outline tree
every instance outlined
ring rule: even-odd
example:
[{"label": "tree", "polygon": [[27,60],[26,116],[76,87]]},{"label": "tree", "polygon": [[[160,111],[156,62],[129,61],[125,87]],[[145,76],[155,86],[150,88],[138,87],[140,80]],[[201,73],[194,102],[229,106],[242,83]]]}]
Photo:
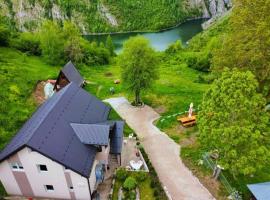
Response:
[{"label": "tree", "polygon": [[64,49],[65,55],[67,60],[71,60],[72,62],[77,63],[81,62],[83,58],[82,48],[80,42],[81,44],[81,40],[83,40],[81,37],[79,29],[76,26],[76,25],[69,21],[65,21],[64,23],[63,32],[63,36],[66,40],[64,45]]},{"label": "tree", "polygon": [[245,175],[252,174],[264,167],[269,162],[270,154],[268,143],[270,137],[266,133],[267,129],[268,117],[264,110],[265,104],[265,100],[262,95],[256,92],[258,84],[252,73],[248,71],[246,72],[241,72],[235,69],[231,70],[232,71],[226,70],[221,77],[214,82],[204,96],[200,111],[198,115],[199,139],[200,143],[205,150],[210,151],[218,151],[219,155],[218,163],[234,175],[243,174]]},{"label": "tree", "polygon": [[106,47],[109,51],[112,56],[115,55],[114,50],[114,45],[112,39],[110,35],[108,35],[106,39],[105,47],[106,45]]},{"label": "tree", "polygon": [[142,90],[149,89],[151,86],[154,80],[156,80],[158,77],[157,58],[154,50],[150,46],[149,41],[145,38],[141,36],[135,36],[137,37],[132,37],[124,43],[123,51],[119,57],[120,65],[122,68],[122,78],[124,83],[130,91],[134,92],[135,98],[134,104],[137,105],[141,104],[141,100],[140,95]]},{"label": "tree", "polygon": [[229,25],[231,30],[224,40],[222,48],[220,48],[214,53],[212,69],[218,72],[226,67],[231,68],[236,66],[240,69],[244,71],[248,70],[254,73],[259,83],[259,89],[264,95],[270,99],[270,32],[270,17],[269,13],[270,7],[270,0],[260,1],[262,0],[235,0],[233,12],[230,18]]},{"label": "tree", "polygon": [[45,21],[42,26],[40,32],[40,44],[42,52],[42,55],[49,64],[59,64],[62,60],[64,49],[64,43],[62,35],[62,32],[59,26],[55,22],[51,21]]}]

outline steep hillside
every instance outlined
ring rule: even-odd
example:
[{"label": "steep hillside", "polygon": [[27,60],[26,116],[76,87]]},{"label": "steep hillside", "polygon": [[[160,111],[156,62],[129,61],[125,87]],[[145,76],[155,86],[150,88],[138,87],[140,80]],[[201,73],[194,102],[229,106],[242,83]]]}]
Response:
[{"label": "steep hillside", "polygon": [[213,17],[226,10],[229,4],[230,0],[160,0],[144,0],[138,1],[116,0],[82,0],[78,1],[74,0],[2,0],[0,3],[0,14],[9,18],[10,22],[16,26],[19,30],[26,31],[32,31],[39,27],[42,21],[46,19],[50,19],[58,21],[61,23],[65,20],[70,19],[78,25],[82,33],[87,34],[87,33],[123,31],[146,30],[158,30],[163,29],[184,21],[188,18],[197,17]]}]

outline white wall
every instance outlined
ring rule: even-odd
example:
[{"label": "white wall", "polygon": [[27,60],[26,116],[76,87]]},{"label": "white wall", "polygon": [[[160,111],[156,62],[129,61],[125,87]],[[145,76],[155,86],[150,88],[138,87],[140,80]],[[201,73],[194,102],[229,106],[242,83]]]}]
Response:
[{"label": "white wall", "polygon": [[[69,190],[66,181],[63,166],[34,151],[32,151],[28,148],[25,148],[17,153],[24,168],[25,172],[33,191],[35,196],[42,197],[48,197],[68,199],[70,198]],[[39,164],[43,164],[47,166],[48,172],[39,172],[37,165]],[[53,185],[54,191],[47,192],[44,185]]]},{"label": "white wall", "polygon": [[90,174],[89,181],[92,194],[95,189],[96,191],[96,179],[95,170],[96,166],[98,163],[98,162],[96,159],[93,164],[93,166]]},{"label": "white wall", "polygon": [[17,195],[21,195],[21,192],[19,187],[13,175],[12,170],[8,162],[6,161],[2,161],[4,162],[0,163],[0,179],[4,187],[5,188],[7,193],[10,194]]},{"label": "white wall", "polygon": [[[70,170],[66,170],[63,166],[44,156],[28,148],[21,149],[17,154],[24,168],[24,170],[28,179],[35,196],[38,197],[59,198],[64,199],[70,199],[70,191],[66,181],[65,172],[68,172],[70,175],[72,184],[76,199],[83,200],[89,200],[90,198],[88,183],[87,179],[77,173]],[[4,161],[5,162],[0,163],[0,179],[9,195],[21,195],[21,192],[12,172],[12,170],[8,162]],[[96,182],[95,169],[97,164],[101,161],[105,162],[107,165],[109,152],[109,148],[102,147],[102,152],[97,153],[91,172],[89,179],[90,186],[92,194],[96,187]],[[37,165],[42,164],[47,165],[48,172],[39,172]],[[54,191],[50,192],[46,191],[44,185],[53,185]]]},{"label": "white wall", "polygon": [[90,199],[90,195],[88,187],[88,183],[86,178],[70,170],[65,170],[68,171],[69,171],[72,183],[74,188],[73,190],[75,194],[76,199],[84,200],[88,200]]},{"label": "white wall", "polygon": [[[72,184],[74,188],[73,190],[77,200],[89,200],[90,198],[89,190],[87,180],[86,178],[70,170],[66,170],[63,166],[40,154],[28,148],[21,149],[17,154],[24,168],[25,173],[28,179],[35,196],[36,197],[58,198],[65,199],[71,199],[70,191],[65,178],[65,172],[69,173],[71,178]],[[4,161],[5,162],[0,163],[0,179],[9,195],[22,195],[12,172],[12,170],[8,162]],[[39,164],[43,164],[47,166],[48,172],[39,172],[37,165]],[[44,185],[53,185],[55,191],[49,192],[45,190]]]}]

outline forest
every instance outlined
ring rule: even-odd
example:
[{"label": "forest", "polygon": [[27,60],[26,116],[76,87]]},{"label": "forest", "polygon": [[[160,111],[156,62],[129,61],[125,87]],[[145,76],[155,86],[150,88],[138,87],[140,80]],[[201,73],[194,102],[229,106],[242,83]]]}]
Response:
[{"label": "forest", "polygon": [[[41,20],[52,19],[61,23],[67,20],[73,21],[82,33],[96,33],[130,31],[156,31],[173,26],[189,18],[196,17],[201,15],[200,7],[191,6],[187,0],[164,0],[160,1],[156,0],[131,1],[121,0],[117,1],[105,0],[86,0],[82,1],[72,0],[25,0],[20,3],[18,0],[5,0],[0,3],[0,14],[8,17],[9,23],[13,24],[17,29],[32,31],[37,29],[42,25]],[[110,18],[114,18],[116,21],[115,25],[111,23]]]}]

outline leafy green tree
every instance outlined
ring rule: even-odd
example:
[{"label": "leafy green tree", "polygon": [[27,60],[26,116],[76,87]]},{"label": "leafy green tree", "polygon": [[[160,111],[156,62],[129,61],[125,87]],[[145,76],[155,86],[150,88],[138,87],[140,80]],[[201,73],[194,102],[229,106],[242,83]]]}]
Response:
[{"label": "leafy green tree", "polygon": [[219,71],[226,67],[230,68],[237,67],[242,70],[246,71],[248,70],[254,73],[259,83],[259,89],[264,95],[270,99],[270,32],[270,17],[269,13],[270,7],[270,0],[260,1],[262,0],[234,0],[234,8],[229,23],[231,30],[225,39],[221,49],[220,47],[214,54],[213,63],[213,70]]},{"label": "leafy green tree", "polygon": [[62,33],[62,31],[59,26],[55,22],[51,21],[45,21],[42,26],[40,32],[40,41],[41,45],[42,55],[49,64],[59,64],[62,60],[64,49],[64,41]]},{"label": "leafy green tree", "polygon": [[230,171],[234,176],[241,174],[247,175],[252,174],[269,164],[270,153],[269,148],[269,137],[267,133],[268,116],[264,110],[265,104],[265,100],[262,95],[256,92],[258,84],[252,73],[248,71],[246,72],[241,72],[235,69],[223,72],[222,76],[214,82],[204,96],[200,111],[198,115],[199,140],[203,148],[208,151],[218,151],[219,154],[218,163],[226,169]]},{"label": "leafy green tree", "polygon": [[140,95],[142,90],[149,89],[152,84],[154,80],[158,78],[157,58],[154,50],[150,46],[149,41],[145,38],[141,36],[137,36],[131,38],[125,42],[123,47],[123,51],[119,57],[120,64],[122,68],[122,78],[124,83],[130,91],[134,92],[135,98],[134,104],[137,105],[141,104],[141,100]]},{"label": "leafy green tree", "polygon": [[106,43],[105,44],[106,47],[109,51],[111,55],[115,55],[114,50],[114,45],[112,39],[110,35],[108,35],[106,39]]},{"label": "leafy green tree", "polygon": [[70,60],[75,63],[79,63],[82,61],[83,57],[82,49],[80,44],[82,39],[80,33],[79,29],[77,28],[75,24],[69,21],[65,21],[64,23],[63,32],[63,36],[66,40],[64,45],[64,49],[65,55],[67,60]]}]

